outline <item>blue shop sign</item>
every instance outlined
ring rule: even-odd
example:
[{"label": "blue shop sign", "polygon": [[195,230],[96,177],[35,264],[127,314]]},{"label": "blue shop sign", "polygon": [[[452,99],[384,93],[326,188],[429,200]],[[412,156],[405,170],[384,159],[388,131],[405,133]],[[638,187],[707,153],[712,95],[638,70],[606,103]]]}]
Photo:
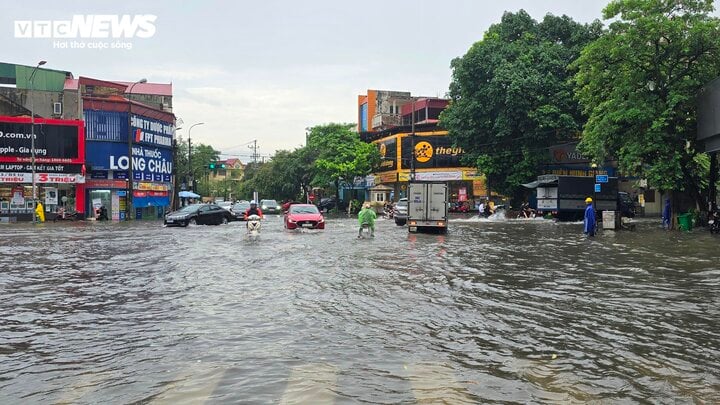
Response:
[{"label": "blue shop sign", "polygon": [[[86,141],[104,141],[127,142],[128,138],[128,112],[105,111],[84,109]],[[171,148],[175,127],[172,123],[133,114],[130,117],[130,130],[132,134],[134,143],[158,147]]]},{"label": "blue shop sign", "polygon": [[[171,149],[145,146],[141,145],[133,145],[132,149],[133,161],[133,179],[151,181],[160,177],[164,180],[170,181],[173,168],[173,158]],[[129,161],[127,156],[128,146],[124,143],[87,141],[86,146],[86,162],[92,166],[93,170],[113,170],[116,178],[120,178],[117,174],[128,170]]]}]

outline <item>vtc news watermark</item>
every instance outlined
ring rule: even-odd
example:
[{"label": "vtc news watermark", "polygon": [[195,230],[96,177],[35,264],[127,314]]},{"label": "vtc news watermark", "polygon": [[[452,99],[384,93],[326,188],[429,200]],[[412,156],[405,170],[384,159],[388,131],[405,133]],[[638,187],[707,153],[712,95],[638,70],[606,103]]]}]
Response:
[{"label": "vtc news watermark", "polygon": [[145,39],[153,37],[156,32],[155,23],[158,17],[154,15],[145,14],[141,15],[73,15],[71,19],[65,20],[14,20],[14,37],[21,39],[52,39],[53,48],[64,49],[121,49],[132,50],[133,42],[127,40],[136,38]]}]

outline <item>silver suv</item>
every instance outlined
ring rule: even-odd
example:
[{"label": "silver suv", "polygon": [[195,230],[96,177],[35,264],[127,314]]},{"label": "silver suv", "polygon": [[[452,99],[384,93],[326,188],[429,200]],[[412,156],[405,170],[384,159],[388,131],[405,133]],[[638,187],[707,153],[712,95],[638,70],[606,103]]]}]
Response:
[{"label": "silver suv", "polygon": [[395,205],[393,211],[393,215],[396,225],[400,226],[404,226],[407,222],[408,214],[408,198],[401,198]]}]

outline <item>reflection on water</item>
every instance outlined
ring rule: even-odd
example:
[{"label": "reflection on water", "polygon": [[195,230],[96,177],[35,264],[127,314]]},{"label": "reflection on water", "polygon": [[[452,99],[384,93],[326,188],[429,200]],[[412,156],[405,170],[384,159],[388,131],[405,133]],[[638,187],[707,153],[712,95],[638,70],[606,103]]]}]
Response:
[{"label": "reflection on water", "polygon": [[447,235],[409,234],[389,220],[378,220],[375,239],[357,240],[356,219],[329,219],[325,231],[285,232],[279,217],[266,220],[259,242],[245,240],[243,223],[175,229],[152,223],[112,224],[87,223],[4,226],[0,258],[0,403],[125,403],[138,401],[153,403],[241,402],[260,403],[412,403],[416,402],[481,403],[496,401],[530,402],[647,401],[662,403],[720,401],[720,334],[719,319],[720,275],[716,252],[720,239],[700,231],[690,234],[662,232],[654,221],[639,221],[638,232],[606,232],[591,240],[582,236],[579,224],[559,224],[544,220],[456,219]]}]

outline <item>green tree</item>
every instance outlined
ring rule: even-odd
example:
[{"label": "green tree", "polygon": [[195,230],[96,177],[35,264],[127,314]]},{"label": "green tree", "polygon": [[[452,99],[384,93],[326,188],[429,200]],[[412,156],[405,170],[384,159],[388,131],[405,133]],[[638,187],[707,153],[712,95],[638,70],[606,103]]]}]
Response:
[{"label": "green tree", "polygon": [[332,123],[311,128],[308,138],[304,159],[314,159],[312,185],[322,187],[326,187],[331,184],[334,186],[337,199],[339,200],[339,190],[341,185],[353,185],[355,177],[363,177],[369,174],[379,165],[380,157],[378,149],[373,145],[362,141],[357,134],[351,130],[356,124],[346,124]]},{"label": "green tree", "polygon": [[707,156],[699,152],[696,140],[696,96],[703,85],[716,77],[720,71],[720,25],[717,18],[709,16],[714,7],[711,0],[616,0],[609,3],[603,11],[603,17],[612,21],[604,35],[586,47],[575,64],[578,71],[575,78],[577,96],[589,117],[584,129],[580,150],[601,162],[609,158],[617,158],[622,173],[646,178],[651,186],[664,190],[679,190],[687,192],[703,207],[704,198],[701,193],[708,168]]},{"label": "green tree", "polygon": [[451,61],[453,72],[449,93],[451,103],[441,116],[441,122],[457,145],[466,150],[466,163],[475,165],[486,176],[488,187],[507,195],[518,195],[521,185],[536,176],[548,157],[547,147],[576,137],[585,122],[573,93],[572,74],[567,68],[579,55],[582,48],[603,31],[599,22],[588,25],[579,24],[568,17],[548,15],[539,23],[521,9],[516,13],[505,12],[500,23],[491,26],[481,41],[475,43],[464,56]]},{"label": "green tree", "polygon": [[211,193],[211,187],[209,177],[211,171],[208,167],[209,163],[218,161],[219,159],[220,152],[214,149],[212,146],[203,144],[194,144],[192,147],[191,161],[192,167],[192,173],[198,185],[198,190],[194,191],[200,195],[209,196]]}]

